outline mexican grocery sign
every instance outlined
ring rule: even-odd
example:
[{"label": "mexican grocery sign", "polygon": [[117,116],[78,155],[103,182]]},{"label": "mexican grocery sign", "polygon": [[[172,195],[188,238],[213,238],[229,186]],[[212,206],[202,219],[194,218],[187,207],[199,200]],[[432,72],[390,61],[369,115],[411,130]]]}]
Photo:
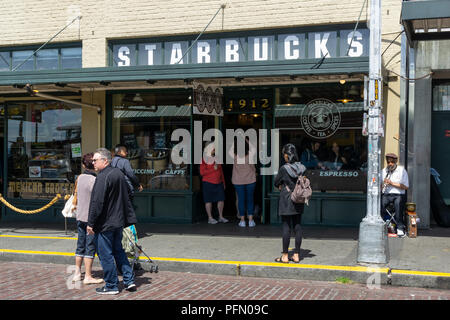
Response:
[{"label": "mexican grocery sign", "polygon": [[[268,61],[275,60],[279,61],[307,59],[368,56],[369,48],[369,29],[347,30],[310,32],[300,32],[292,28],[292,31],[284,31],[279,34],[271,34],[257,35],[253,31],[251,36],[244,36],[240,33],[234,36],[229,33],[225,36],[211,38],[211,35],[204,35],[194,44],[195,34],[190,40],[188,36],[180,40],[165,38],[165,42],[160,39],[130,40],[125,43],[117,43],[111,42],[113,56],[112,65],[118,67],[142,65],[206,64],[211,63],[224,63],[258,61]],[[192,48],[188,49],[192,44]]]}]

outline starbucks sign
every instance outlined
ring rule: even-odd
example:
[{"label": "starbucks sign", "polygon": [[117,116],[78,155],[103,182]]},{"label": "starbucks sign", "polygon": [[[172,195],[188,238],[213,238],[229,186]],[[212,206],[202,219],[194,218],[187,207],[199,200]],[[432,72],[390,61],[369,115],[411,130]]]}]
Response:
[{"label": "starbucks sign", "polygon": [[306,104],[301,116],[301,123],[306,133],[313,138],[318,139],[324,139],[334,135],[341,123],[341,115],[336,104],[327,99],[315,99]]}]

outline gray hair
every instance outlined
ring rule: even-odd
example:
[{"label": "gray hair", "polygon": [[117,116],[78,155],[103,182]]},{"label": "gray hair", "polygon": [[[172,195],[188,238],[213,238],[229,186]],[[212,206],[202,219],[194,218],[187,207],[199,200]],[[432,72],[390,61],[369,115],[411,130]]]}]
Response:
[{"label": "gray hair", "polygon": [[109,162],[111,162],[112,157],[111,153],[108,149],[104,148],[98,148],[95,153],[96,153],[100,154],[101,158],[105,159]]}]

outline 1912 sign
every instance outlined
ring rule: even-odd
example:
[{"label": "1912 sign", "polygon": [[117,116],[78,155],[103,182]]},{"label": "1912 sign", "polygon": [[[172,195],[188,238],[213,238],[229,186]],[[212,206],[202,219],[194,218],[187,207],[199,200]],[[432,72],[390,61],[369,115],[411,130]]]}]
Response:
[{"label": "1912 sign", "polygon": [[225,111],[245,111],[249,112],[256,111],[270,110],[272,105],[270,99],[266,98],[235,98],[230,100],[229,98],[228,103],[225,107]]}]

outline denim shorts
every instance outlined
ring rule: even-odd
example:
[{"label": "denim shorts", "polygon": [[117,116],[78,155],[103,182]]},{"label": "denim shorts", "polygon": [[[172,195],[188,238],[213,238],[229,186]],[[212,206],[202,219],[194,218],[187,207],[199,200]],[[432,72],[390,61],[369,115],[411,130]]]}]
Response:
[{"label": "denim shorts", "polygon": [[95,235],[88,235],[86,230],[87,226],[87,222],[77,221],[78,234],[78,238],[76,252],[76,256],[88,258],[94,258],[96,251],[94,239]]}]

